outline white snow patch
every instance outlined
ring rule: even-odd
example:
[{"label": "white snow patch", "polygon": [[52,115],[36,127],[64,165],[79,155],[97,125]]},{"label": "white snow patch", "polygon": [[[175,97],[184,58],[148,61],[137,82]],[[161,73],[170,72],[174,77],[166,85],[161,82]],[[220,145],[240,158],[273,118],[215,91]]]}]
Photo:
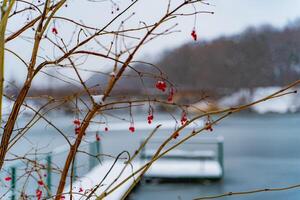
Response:
[{"label": "white snow patch", "polygon": [[[73,184],[73,200],[85,199],[84,197],[89,194],[90,189],[92,189],[102,181],[102,180],[109,171],[112,165],[113,165],[113,161],[106,161],[96,167],[82,178],[81,178]],[[100,187],[96,190],[95,194],[99,196],[103,192],[107,189],[107,188],[118,176],[122,170],[125,165],[123,161],[118,161],[115,165],[112,170],[105,179]],[[119,200],[127,191],[134,180],[132,177],[131,179],[117,189],[108,196],[103,199],[107,200]],[[120,177],[110,188],[111,189],[122,181],[130,175],[131,175],[133,171],[138,169],[141,163],[138,162],[132,162],[132,169],[130,165],[128,165]],[[67,186],[64,193],[68,193],[70,186]],[[70,199],[69,195],[65,195],[66,199]],[[79,189],[82,188],[83,192],[79,193]],[[90,199],[96,199],[96,196],[94,196]]]},{"label": "white snow patch", "polygon": [[[251,108],[255,111],[261,114],[263,114],[269,112],[283,113],[292,112],[296,112],[299,107],[300,106],[296,104],[297,99],[298,101],[300,100],[298,95],[294,94],[290,94],[283,96],[265,101],[255,105]],[[257,88],[254,92],[253,96],[252,97],[252,101],[256,101],[276,92],[280,90],[282,88],[278,87],[268,87],[266,88]],[[285,92],[291,92],[294,90],[289,90]]]},{"label": "white snow patch", "polygon": [[103,99],[104,95],[92,95],[92,97],[96,103],[101,104],[103,103]]},{"label": "white snow patch", "polygon": [[[267,100],[267,101],[259,103],[251,107],[252,110],[260,114],[271,112],[279,113],[296,112],[300,110],[300,97],[299,92],[297,94],[293,93],[289,94],[279,97]],[[282,89],[281,87],[262,87],[251,90],[249,89],[242,89],[237,92],[225,97],[221,98],[218,102],[219,107],[225,108],[230,107],[239,106],[237,105],[245,104],[259,100]],[[296,90],[300,91],[300,88],[294,88],[286,91],[284,93],[288,92],[292,92]]]},{"label": "white snow patch", "polygon": [[251,95],[251,93],[249,89],[242,89],[237,92],[232,94],[233,95],[227,96],[226,96],[222,98],[218,101],[219,106],[222,107],[230,107],[239,105],[244,103],[248,103],[250,99]]},{"label": "white snow patch", "polygon": [[209,178],[216,177],[221,177],[222,173],[221,165],[217,162],[219,161],[211,160],[202,160],[192,159],[188,160],[172,159],[164,159],[162,158],[154,163],[147,172],[146,172],[144,176],[147,177],[173,178],[198,178],[211,177]]},{"label": "white snow patch", "polygon": [[[175,127],[181,125],[178,123],[177,125],[175,120],[159,120],[158,122],[154,122],[150,124],[145,120],[146,121],[138,121],[134,122],[134,126],[136,130],[136,131],[141,130],[152,130],[156,128],[160,123],[162,125],[159,130],[167,130],[174,129]],[[114,131],[127,130],[130,125],[130,123],[126,123],[122,122],[120,123],[114,122],[116,123],[110,123],[108,124],[109,128],[110,131]],[[87,129],[90,131],[95,131],[100,126],[97,124],[90,124],[89,128]],[[197,123],[198,126],[200,126],[204,124],[203,120],[198,120],[194,123]],[[196,125],[192,124],[190,124],[186,127],[188,128],[192,128]]]}]

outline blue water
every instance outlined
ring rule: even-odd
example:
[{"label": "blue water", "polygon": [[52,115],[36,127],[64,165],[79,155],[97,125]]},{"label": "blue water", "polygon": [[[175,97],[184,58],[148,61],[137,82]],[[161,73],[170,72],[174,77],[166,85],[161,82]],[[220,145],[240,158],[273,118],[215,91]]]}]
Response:
[{"label": "blue water", "polygon": [[[213,135],[222,135],[224,139],[225,175],[223,180],[218,182],[188,183],[176,183],[172,184],[168,183],[158,184],[143,184],[131,195],[131,199],[141,199],[145,200],[156,199],[192,199],[198,197],[237,191],[244,191],[256,189],[278,187],[285,187],[291,185],[300,183],[300,114],[294,114],[278,115],[272,114],[264,115],[249,114],[245,115],[239,115],[233,116],[225,120],[215,128]],[[261,200],[269,199],[276,200],[300,200],[300,188],[291,190],[279,192],[269,192],[240,196],[231,196],[222,199]]]},{"label": "blue water", "polygon": [[[274,114],[261,115],[253,114],[240,114],[234,115],[223,121],[215,127],[213,133],[205,132],[203,136],[198,136],[198,139],[206,135],[224,136],[224,151],[225,173],[223,180],[216,182],[206,181],[199,183],[184,183],[142,184],[131,194],[130,198],[134,200],[171,199],[192,199],[198,197],[237,191],[243,191],[262,188],[283,187],[300,183],[300,114],[286,114],[282,115]],[[37,147],[41,151],[46,152],[65,143],[62,136],[54,129],[44,123],[40,123],[33,128],[23,139],[18,142],[11,152],[19,155],[26,153],[33,153]],[[145,138],[151,131],[149,130],[138,130],[133,134],[127,130],[103,132],[104,126],[99,126],[100,133],[102,138],[101,142],[103,153],[112,155],[116,155],[123,150],[127,150],[132,153],[135,151],[141,140]],[[296,200],[300,199],[300,188],[287,191],[262,193],[244,196],[228,197],[222,199],[240,199],[244,200],[255,199],[260,200],[269,199],[280,200],[284,199],[291,200]],[[72,116],[59,115],[55,117],[48,117],[70,138],[74,137],[72,121]],[[160,138],[167,137],[171,130],[162,130],[157,132],[155,137]],[[160,115],[156,114],[154,123],[167,119],[172,119],[172,117],[162,114]],[[147,116],[143,114],[136,117],[136,121],[140,120],[145,121]],[[93,130],[87,136],[93,136]],[[64,163],[58,163],[59,166]]]}]

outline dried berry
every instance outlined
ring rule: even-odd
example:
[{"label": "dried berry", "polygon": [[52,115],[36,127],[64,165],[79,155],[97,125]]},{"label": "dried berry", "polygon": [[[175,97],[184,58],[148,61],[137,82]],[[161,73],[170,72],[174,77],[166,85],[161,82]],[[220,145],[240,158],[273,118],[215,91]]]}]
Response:
[{"label": "dried berry", "polygon": [[182,112],[181,121],[181,125],[184,125],[187,121],[187,116],[185,111]]},{"label": "dried berry", "polygon": [[54,27],[52,29],[52,33],[56,35],[58,34],[58,30]]},{"label": "dried berry", "polygon": [[172,137],[174,138],[172,139],[177,139],[178,135],[179,137],[179,132],[175,132]]},{"label": "dried berry", "polygon": [[197,39],[197,34],[195,30],[192,30],[191,35],[195,42]]},{"label": "dried berry", "polygon": [[205,130],[213,131],[212,125],[210,121],[209,121],[205,123]]},{"label": "dried berry", "polygon": [[96,141],[100,141],[100,137],[97,133],[96,136]]}]

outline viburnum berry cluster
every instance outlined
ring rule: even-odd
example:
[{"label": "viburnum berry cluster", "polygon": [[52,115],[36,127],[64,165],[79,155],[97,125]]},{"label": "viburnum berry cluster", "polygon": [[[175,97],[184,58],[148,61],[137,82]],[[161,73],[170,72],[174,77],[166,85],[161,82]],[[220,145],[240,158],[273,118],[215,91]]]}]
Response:
[{"label": "viburnum berry cluster", "polygon": [[213,131],[212,124],[210,121],[207,121],[205,124],[205,130]]},{"label": "viburnum berry cluster", "polygon": [[38,189],[37,188],[36,193],[37,200],[41,200],[42,196],[42,190]]},{"label": "viburnum berry cluster", "polygon": [[75,130],[74,128],[76,136],[78,133],[79,135],[80,129],[80,125],[81,123],[79,119],[78,118],[74,120],[73,123],[75,126]]},{"label": "viburnum berry cluster", "polygon": [[173,100],[174,93],[174,89],[175,88],[171,87],[170,86],[169,93],[167,100],[168,102],[172,102]]},{"label": "viburnum berry cluster", "polygon": [[163,91],[161,92],[165,92],[167,85],[165,81],[157,81],[156,85],[155,86],[157,89]]},{"label": "viburnum berry cluster", "polygon": [[213,124],[210,117],[208,115],[207,120],[205,123],[205,128],[204,126],[205,130],[213,131],[212,124]]},{"label": "viburnum berry cluster", "polygon": [[184,111],[183,110],[181,117],[181,125],[183,125],[188,121],[186,112]]},{"label": "viburnum berry cluster", "polygon": [[151,114],[153,113],[149,114],[147,118],[148,120],[148,124],[151,124],[154,118],[153,114]]},{"label": "viburnum berry cluster", "polygon": [[148,120],[148,124],[151,124],[154,118],[153,113],[153,109],[151,106],[149,109],[147,120]]}]

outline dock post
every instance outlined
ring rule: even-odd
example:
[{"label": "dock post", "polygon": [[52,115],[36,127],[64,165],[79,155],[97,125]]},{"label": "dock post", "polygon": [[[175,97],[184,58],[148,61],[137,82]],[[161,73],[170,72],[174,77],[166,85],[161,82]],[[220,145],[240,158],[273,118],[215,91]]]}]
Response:
[{"label": "dock post", "polygon": [[223,153],[224,155],[223,144],[223,140],[219,140],[218,143],[218,159],[221,166],[222,172],[222,178],[224,175],[224,170],[225,172],[224,167],[224,157]]},{"label": "dock post", "polygon": [[90,170],[97,165],[97,161],[99,160],[99,155],[101,151],[101,148],[100,141],[95,141],[89,144],[89,155],[90,153],[89,162],[89,168]]},{"label": "dock post", "polygon": [[99,140],[96,140],[96,155],[98,159],[99,161],[100,159],[101,145]]},{"label": "dock post", "polygon": [[12,177],[11,182],[11,195],[12,193],[11,198],[11,200],[15,200],[16,199],[15,197],[16,193],[15,195],[16,185],[16,169],[15,167],[11,167],[11,174],[12,172],[11,179]]},{"label": "dock post", "polygon": [[76,154],[73,161],[75,163],[72,165],[73,169],[73,172],[72,181],[76,181],[77,177],[77,163]]},{"label": "dock post", "polygon": [[52,166],[51,168],[52,162],[52,157],[51,153],[49,153],[46,158],[47,166],[47,184],[48,190],[49,190],[47,195],[48,195],[49,198],[51,195],[51,188],[52,182],[51,183],[52,179],[51,181],[52,176],[51,178],[52,174]]}]

